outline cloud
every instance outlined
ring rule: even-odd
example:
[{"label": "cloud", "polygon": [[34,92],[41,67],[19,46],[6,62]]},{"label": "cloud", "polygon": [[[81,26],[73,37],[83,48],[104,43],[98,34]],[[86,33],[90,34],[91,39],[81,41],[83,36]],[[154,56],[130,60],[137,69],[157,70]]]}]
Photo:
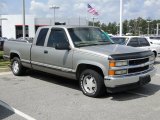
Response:
[{"label": "cloud", "polygon": [[0,3],[0,14],[3,14],[7,12],[5,11],[8,11],[6,2],[2,0]]},{"label": "cloud", "polygon": [[[49,9],[49,5],[55,5],[60,7],[60,9],[58,10],[56,10],[56,16],[59,17],[68,17],[66,18],[75,17],[80,17],[78,16],[84,17],[88,16],[89,20],[90,18],[90,21],[93,16],[88,14],[87,11],[87,3],[91,4],[99,13],[98,20],[105,23],[117,21],[118,23],[119,19],[119,1],[121,0],[32,0],[30,4],[30,13],[36,15],[36,16],[51,17],[53,16],[53,10]],[[123,19],[134,19],[138,17],[148,18],[149,17],[153,19],[157,19],[160,18],[160,0],[123,0]]]},{"label": "cloud", "polygon": [[48,6],[49,5],[41,2],[35,1],[37,0],[32,0],[30,4],[30,13],[35,15],[38,16],[45,16],[49,9]]}]

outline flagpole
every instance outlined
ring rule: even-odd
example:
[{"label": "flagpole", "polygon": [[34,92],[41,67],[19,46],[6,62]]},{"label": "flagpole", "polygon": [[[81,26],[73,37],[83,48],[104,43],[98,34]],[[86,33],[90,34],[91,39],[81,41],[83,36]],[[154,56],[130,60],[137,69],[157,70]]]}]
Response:
[{"label": "flagpole", "polygon": [[94,25],[94,19],[95,19],[93,15],[93,27]]},{"label": "flagpole", "polygon": [[25,0],[23,0],[22,3],[22,8],[23,20],[23,39],[24,41],[26,36],[25,23]]},{"label": "flagpole", "polygon": [[87,26],[89,26],[88,13],[88,8],[86,6],[86,22]]},{"label": "flagpole", "polygon": [[123,6],[123,0],[120,0],[120,36],[122,36],[123,31],[122,18]]}]

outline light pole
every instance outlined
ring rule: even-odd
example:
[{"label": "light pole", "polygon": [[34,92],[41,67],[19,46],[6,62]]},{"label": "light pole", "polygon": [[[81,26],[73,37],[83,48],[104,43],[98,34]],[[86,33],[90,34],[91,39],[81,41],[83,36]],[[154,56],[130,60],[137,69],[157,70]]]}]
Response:
[{"label": "light pole", "polygon": [[[6,18],[0,18],[1,25],[2,27],[2,20],[9,20]],[[0,34],[2,37],[2,28],[1,26]]]},{"label": "light pole", "polygon": [[94,17],[92,18],[93,20],[93,26],[96,26],[94,25],[95,19],[99,19]]},{"label": "light pole", "polygon": [[118,24],[116,25],[117,29],[117,36],[119,33],[119,29],[118,29],[120,25]]},{"label": "light pole", "polygon": [[131,33],[132,26],[129,26],[129,30],[128,33]]},{"label": "light pole", "polygon": [[140,37],[142,27],[138,27],[139,29],[139,35]]},{"label": "light pole", "polygon": [[54,26],[55,24],[55,10],[60,8],[60,7],[52,5],[50,6],[49,7],[49,8],[54,10]]},{"label": "light pole", "polygon": [[149,20],[147,21],[148,25],[148,30],[147,33],[149,37],[150,27],[149,25],[151,21]]},{"label": "light pole", "polygon": [[123,4],[123,0],[120,0],[120,36],[122,36],[123,30],[123,29],[122,26],[123,28],[122,21],[122,16]]},{"label": "light pole", "polygon": [[25,27],[25,0],[23,0],[23,1],[22,5],[23,3],[22,7],[23,6],[22,10],[23,18],[22,17],[23,21],[23,40],[25,40],[25,34],[26,36]]},{"label": "light pole", "polygon": [[157,30],[156,33],[158,37],[159,34],[159,27],[160,23],[157,23]]}]

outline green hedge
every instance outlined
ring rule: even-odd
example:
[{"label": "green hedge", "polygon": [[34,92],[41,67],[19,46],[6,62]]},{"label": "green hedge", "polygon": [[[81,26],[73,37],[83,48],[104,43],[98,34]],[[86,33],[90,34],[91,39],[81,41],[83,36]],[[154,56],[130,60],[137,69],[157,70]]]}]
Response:
[{"label": "green hedge", "polygon": [[3,51],[0,51],[0,59],[3,59]]},{"label": "green hedge", "polygon": [[9,66],[7,65],[11,63],[8,61],[3,60],[3,51],[0,51],[0,68],[5,68]]}]

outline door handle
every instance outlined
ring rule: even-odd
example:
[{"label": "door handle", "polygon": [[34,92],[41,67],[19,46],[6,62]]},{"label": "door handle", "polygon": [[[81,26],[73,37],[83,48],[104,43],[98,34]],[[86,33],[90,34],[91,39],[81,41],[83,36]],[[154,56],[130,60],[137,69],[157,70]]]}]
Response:
[{"label": "door handle", "polygon": [[48,51],[46,50],[44,50],[44,54],[48,54]]}]

